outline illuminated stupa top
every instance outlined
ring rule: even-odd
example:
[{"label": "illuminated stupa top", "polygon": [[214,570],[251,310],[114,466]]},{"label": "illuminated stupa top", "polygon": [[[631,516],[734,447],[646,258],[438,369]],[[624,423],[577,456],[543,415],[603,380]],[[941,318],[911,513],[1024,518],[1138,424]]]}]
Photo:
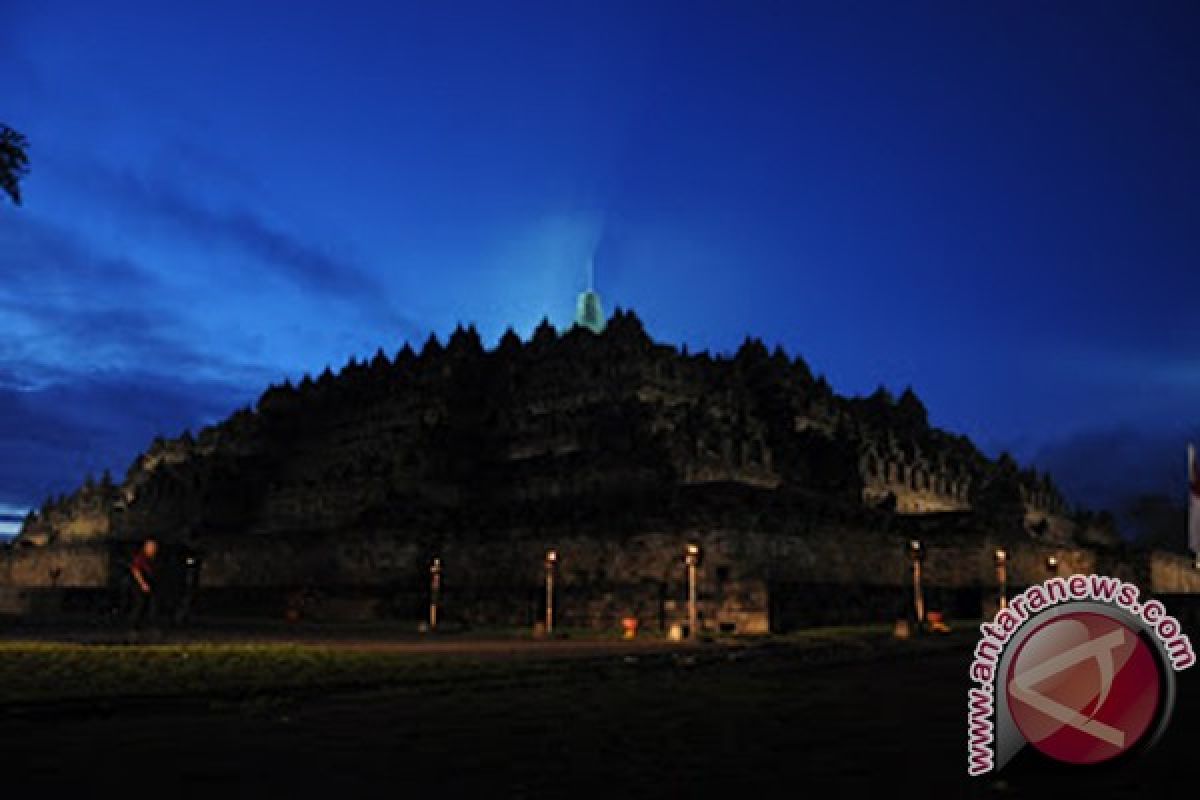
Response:
[{"label": "illuminated stupa top", "polygon": [[575,324],[598,334],[603,332],[606,323],[599,295],[594,288],[594,262],[589,262],[588,288],[578,296]]}]

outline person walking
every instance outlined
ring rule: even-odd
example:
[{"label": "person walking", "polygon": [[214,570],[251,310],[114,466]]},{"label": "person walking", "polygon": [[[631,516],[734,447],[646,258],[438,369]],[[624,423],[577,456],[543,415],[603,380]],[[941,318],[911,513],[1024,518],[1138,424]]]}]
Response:
[{"label": "person walking", "polygon": [[147,619],[153,619],[156,609],[156,578],[158,543],[152,538],[148,538],[142,545],[130,563],[129,572],[131,580],[129,586],[131,595],[130,608],[130,622],[133,629],[137,631]]}]

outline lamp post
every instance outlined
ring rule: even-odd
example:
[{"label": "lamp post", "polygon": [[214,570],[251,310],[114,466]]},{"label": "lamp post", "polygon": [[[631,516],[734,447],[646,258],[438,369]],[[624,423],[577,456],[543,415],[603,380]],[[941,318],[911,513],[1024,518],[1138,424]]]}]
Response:
[{"label": "lamp post", "polygon": [[1007,608],[1007,554],[1004,549],[998,548],[995,552],[995,558],[996,578],[999,591],[999,608],[1003,609]]},{"label": "lamp post", "polygon": [[925,617],[925,608],[922,585],[922,575],[921,564],[924,554],[922,543],[918,540],[914,539],[909,542],[909,551],[912,563],[912,574],[914,598],[914,606],[918,625],[923,624]]},{"label": "lamp post", "polygon": [[688,638],[695,638],[697,629],[697,568],[700,558],[701,551],[699,545],[694,543],[688,543],[685,549],[685,560],[688,570]]},{"label": "lamp post", "polygon": [[430,589],[429,626],[431,631],[436,629],[437,625],[440,596],[442,567],[440,558],[434,558],[430,567]]},{"label": "lamp post", "polygon": [[554,572],[558,557],[556,550],[552,549],[547,551],[545,558],[546,584],[546,611],[545,624],[547,636],[551,634],[553,630],[554,616]]},{"label": "lamp post", "polygon": [[1058,574],[1059,562],[1057,556],[1051,555],[1046,558],[1045,562],[1047,573],[1052,577]]}]

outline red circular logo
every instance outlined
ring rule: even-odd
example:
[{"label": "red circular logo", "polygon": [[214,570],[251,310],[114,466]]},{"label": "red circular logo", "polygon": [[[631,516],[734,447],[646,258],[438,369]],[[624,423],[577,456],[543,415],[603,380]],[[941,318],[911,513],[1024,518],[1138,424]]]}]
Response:
[{"label": "red circular logo", "polygon": [[1135,631],[1115,618],[1096,612],[1074,612],[1055,617],[1034,630],[1021,644],[1012,661],[1007,678],[1006,689],[1011,717],[1025,739],[1045,755],[1060,761],[1078,764],[1092,764],[1111,759],[1135,747],[1155,720],[1160,704],[1160,664],[1151,649]]}]

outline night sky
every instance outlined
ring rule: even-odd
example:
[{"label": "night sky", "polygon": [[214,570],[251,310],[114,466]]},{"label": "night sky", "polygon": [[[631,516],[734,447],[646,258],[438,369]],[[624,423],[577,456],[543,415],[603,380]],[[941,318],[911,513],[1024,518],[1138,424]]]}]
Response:
[{"label": "night sky", "polygon": [[0,515],[19,512],[107,467],[118,477],[153,436],[197,429],[252,401],[268,383],[301,376],[474,322],[491,343],[510,325],[526,336],[543,316],[565,327],[592,260],[606,308],[634,308],[657,339],[731,353],[748,333],[802,355],[843,394],[914,386],[937,425],[969,434],[984,450],[1051,467],[1073,501],[1116,506],[1137,491],[1184,491],[1184,442],[1200,425],[1200,5],[1180,3],[636,3],[266,2],[145,3],[0,0],[0,119],[29,136],[32,167],[22,208],[0,204]]}]

